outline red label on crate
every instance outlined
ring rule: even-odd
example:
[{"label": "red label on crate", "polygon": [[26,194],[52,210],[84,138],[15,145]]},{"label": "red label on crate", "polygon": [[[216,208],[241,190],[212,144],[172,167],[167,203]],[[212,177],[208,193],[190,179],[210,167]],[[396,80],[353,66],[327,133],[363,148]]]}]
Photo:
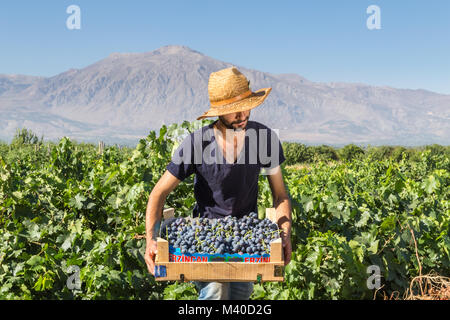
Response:
[{"label": "red label on crate", "polygon": [[245,257],[244,262],[255,263],[263,263],[270,262],[270,257]]},{"label": "red label on crate", "polygon": [[192,256],[180,255],[170,254],[170,261],[177,262],[208,262],[208,257],[204,256]]},{"label": "red label on crate", "polygon": [[256,256],[252,257],[247,255],[232,255],[228,256],[222,255],[203,255],[197,254],[191,255],[179,254],[175,254],[169,253],[169,261],[174,262],[234,262],[257,263],[266,263],[270,262],[270,256]]},{"label": "red label on crate", "polygon": [[183,253],[177,248],[169,246],[169,261],[174,262],[234,262],[257,263],[266,263],[270,262],[270,255],[265,255],[237,254],[221,254],[189,253]]}]

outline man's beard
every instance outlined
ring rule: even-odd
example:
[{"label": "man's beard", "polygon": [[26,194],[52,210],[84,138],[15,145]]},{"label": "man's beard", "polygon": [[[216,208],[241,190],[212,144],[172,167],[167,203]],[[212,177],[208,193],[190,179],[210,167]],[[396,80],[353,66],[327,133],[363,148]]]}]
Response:
[{"label": "man's beard", "polygon": [[230,129],[236,131],[240,131],[246,128],[234,128],[233,125],[235,124],[239,124],[243,122],[248,121],[249,117],[248,115],[244,120],[240,121],[234,121],[230,123],[225,121],[222,116],[219,116],[219,119],[220,123],[228,129]]}]

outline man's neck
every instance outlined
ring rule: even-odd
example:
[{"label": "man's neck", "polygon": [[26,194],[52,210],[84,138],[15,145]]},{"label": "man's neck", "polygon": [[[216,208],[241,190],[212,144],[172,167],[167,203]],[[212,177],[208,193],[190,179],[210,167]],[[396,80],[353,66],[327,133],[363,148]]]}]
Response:
[{"label": "man's neck", "polygon": [[232,163],[236,161],[238,155],[242,149],[244,142],[245,133],[245,129],[237,130],[230,129],[223,125],[219,119],[214,125],[214,129],[218,131],[218,135],[216,135],[216,139],[219,144],[222,148],[225,159],[227,159],[227,162]]}]

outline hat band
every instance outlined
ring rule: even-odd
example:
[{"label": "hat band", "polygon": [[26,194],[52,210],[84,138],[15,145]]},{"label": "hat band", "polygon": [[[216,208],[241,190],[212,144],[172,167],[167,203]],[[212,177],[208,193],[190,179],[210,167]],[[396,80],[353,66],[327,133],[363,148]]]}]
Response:
[{"label": "hat band", "polygon": [[247,91],[239,95],[232,98],[214,102],[210,102],[211,106],[215,106],[214,107],[226,105],[232,103],[246,98],[252,94],[252,91],[250,90]]}]

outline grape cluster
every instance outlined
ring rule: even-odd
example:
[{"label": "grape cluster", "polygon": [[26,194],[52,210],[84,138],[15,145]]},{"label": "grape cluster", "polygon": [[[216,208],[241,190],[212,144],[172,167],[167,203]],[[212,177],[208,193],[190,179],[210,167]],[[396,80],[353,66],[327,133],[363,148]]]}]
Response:
[{"label": "grape cluster", "polygon": [[280,237],[277,225],[268,219],[259,220],[256,212],[253,212],[239,219],[229,216],[219,219],[198,218],[192,219],[176,218],[166,225],[162,233],[173,247],[180,248],[182,253],[232,254],[244,254],[261,255],[270,253],[270,242]]}]

